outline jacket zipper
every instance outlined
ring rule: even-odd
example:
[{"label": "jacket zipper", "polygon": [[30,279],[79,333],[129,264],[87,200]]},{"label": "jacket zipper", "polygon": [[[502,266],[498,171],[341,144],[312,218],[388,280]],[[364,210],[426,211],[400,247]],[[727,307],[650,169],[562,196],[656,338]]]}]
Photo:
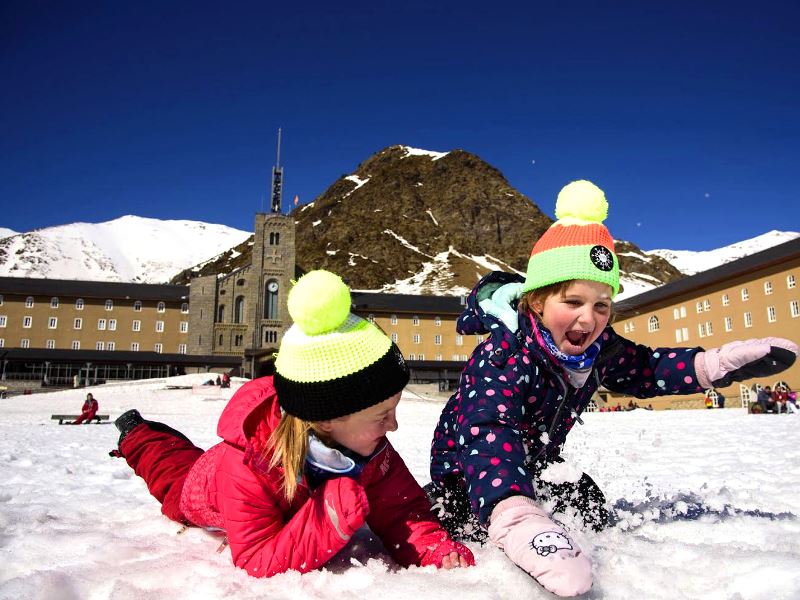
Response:
[{"label": "jacket zipper", "polygon": [[[551,372],[557,379],[562,387],[563,397],[554,417],[553,422],[548,432],[548,444],[552,441],[555,432],[560,422],[561,415],[565,406],[567,405],[573,394],[570,393],[571,387],[566,384],[563,377],[554,371]],[[606,359],[615,356],[619,353],[621,343],[616,339],[614,344],[603,351],[598,355],[598,359]],[[535,464],[546,451],[547,445],[543,445],[534,458],[532,462]],[[600,385],[598,369],[594,369],[594,373],[599,389]],[[583,424],[576,412],[575,417],[578,422]],[[602,361],[597,360],[596,364]]]}]

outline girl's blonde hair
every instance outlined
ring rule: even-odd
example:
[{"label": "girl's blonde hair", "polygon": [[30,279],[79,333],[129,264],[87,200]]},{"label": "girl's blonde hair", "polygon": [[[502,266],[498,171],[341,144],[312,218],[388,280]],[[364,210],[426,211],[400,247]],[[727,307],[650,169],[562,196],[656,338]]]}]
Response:
[{"label": "girl's blonde hair", "polygon": [[313,423],[303,420],[288,413],[284,413],[278,426],[271,434],[265,450],[272,453],[269,465],[270,470],[280,465],[284,469],[282,488],[287,501],[291,503],[296,493],[298,481],[302,476],[302,472],[308,449],[308,436],[311,431],[317,433]]}]

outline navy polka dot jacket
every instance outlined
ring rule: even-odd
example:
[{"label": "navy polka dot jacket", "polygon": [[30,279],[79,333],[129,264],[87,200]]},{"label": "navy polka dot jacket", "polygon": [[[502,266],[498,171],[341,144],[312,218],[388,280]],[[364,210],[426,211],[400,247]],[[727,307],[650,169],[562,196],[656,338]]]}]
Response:
[{"label": "navy polka dot jacket", "polygon": [[493,508],[501,499],[519,494],[535,498],[532,482],[533,464],[552,461],[559,455],[567,435],[599,386],[640,398],[671,394],[686,394],[700,392],[694,369],[694,355],[703,348],[661,348],[654,350],[618,336],[610,326],[601,334],[602,350],[595,360],[592,374],[580,389],[573,388],[564,372],[536,341],[528,315],[519,315],[517,332],[513,332],[497,318],[483,311],[477,303],[505,283],[523,281],[517,275],[495,272],[484,277],[470,294],[466,309],[457,322],[457,330],[463,334],[489,334],[488,338],[477,346],[462,373],[458,389],[445,406],[434,434],[431,453],[431,478],[441,485],[446,477],[455,475],[461,478],[470,498],[472,509],[482,523],[487,523]]}]

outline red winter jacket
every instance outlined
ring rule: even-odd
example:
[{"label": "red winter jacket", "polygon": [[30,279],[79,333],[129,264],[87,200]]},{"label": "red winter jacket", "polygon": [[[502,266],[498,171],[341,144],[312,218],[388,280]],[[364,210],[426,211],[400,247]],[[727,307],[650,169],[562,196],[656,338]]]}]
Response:
[{"label": "red winter jacket", "polygon": [[218,435],[224,440],[205,453],[193,467],[184,485],[180,510],[196,525],[221,527],[226,532],[234,563],[256,577],[267,577],[290,570],[308,572],[323,565],[347,544],[352,535],[365,521],[400,565],[440,565],[443,557],[455,550],[472,564],[473,558],[469,550],[450,539],[431,512],[427,497],[389,442],[370,460],[356,479],[344,477],[329,480],[312,491],[303,478],[290,505],[280,490],[283,472],[281,468],[268,469],[269,457],[263,451],[270,434],[280,421],[280,411],[271,376],[252,381],[241,387],[228,403],[219,420]]}]

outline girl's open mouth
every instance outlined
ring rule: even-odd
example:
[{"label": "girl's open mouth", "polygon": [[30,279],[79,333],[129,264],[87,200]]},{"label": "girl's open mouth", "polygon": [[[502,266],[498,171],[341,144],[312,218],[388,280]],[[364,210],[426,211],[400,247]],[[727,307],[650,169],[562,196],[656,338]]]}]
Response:
[{"label": "girl's open mouth", "polygon": [[589,336],[589,332],[577,331],[569,331],[565,333],[566,340],[574,346],[581,347],[585,344]]}]

